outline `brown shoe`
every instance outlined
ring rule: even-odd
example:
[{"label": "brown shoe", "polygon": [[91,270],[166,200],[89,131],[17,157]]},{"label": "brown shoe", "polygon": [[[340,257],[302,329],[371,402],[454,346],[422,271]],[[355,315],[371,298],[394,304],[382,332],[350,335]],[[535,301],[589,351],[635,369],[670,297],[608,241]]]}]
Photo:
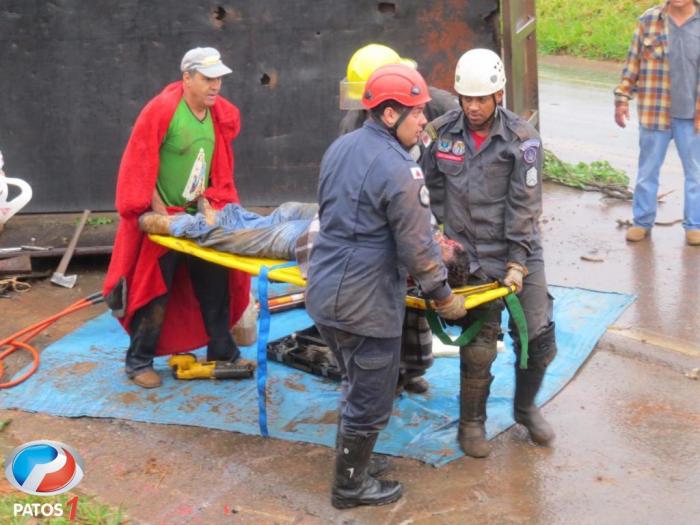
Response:
[{"label": "brown shoe", "polygon": [[257,366],[257,361],[241,358],[239,357],[238,359],[234,361],[234,365],[242,367],[246,367],[253,371],[255,370]]},{"label": "brown shoe", "polygon": [[413,377],[404,385],[404,389],[409,392],[421,394],[426,393],[429,389],[429,382],[422,377]]},{"label": "brown shoe", "polygon": [[151,234],[166,235],[170,235],[169,227],[171,220],[170,216],[152,212],[148,212],[141,215],[138,221],[140,229],[145,232]]},{"label": "brown shoe", "polygon": [[131,379],[134,383],[143,388],[147,389],[160,387],[162,383],[160,377],[154,370],[150,368],[137,373]]},{"label": "brown shoe", "polygon": [[630,242],[638,242],[646,238],[649,232],[649,229],[637,226],[632,226],[628,228],[626,235],[626,240]]},{"label": "brown shoe", "polygon": [[695,246],[700,245],[700,230],[687,230],[686,233],[686,241],[688,245]]}]

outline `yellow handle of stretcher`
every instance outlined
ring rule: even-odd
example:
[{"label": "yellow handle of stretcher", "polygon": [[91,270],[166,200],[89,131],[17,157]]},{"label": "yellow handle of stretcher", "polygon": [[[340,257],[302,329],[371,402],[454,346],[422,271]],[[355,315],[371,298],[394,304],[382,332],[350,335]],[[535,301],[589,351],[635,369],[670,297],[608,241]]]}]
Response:
[{"label": "yellow handle of stretcher", "polygon": [[[155,243],[174,250],[192,255],[207,261],[254,275],[259,275],[262,268],[266,266],[270,267],[286,263],[287,260],[260,258],[221,252],[211,248],[203,247],[188,239],[150,234],[149,239]],[[469,310],[486,303],[506,296],[515,291],[514,287],[506,287],[497,282],[493,282],[484,285],[470,286],[453,289],[454,293],[465,296],[465,308]],[[271,280],[288,283],[303,287],[307,286],[306,281],[303,277],[298,266],[289,267],[270,270],[267,277]],[[424,310],[426,307],[424,299],[410,296],[406,297],[406,305],[410,307]]]},{"label": "yellow handle of stretcher", "polygon": [[[468,287],[452,290],[459,295],[465,295],[465,309],[470,310],[484,304],[506,296],[515,291],[515,287],[511,287],[501,286],[498,282],[494,282],[487,285],[476,286],[465,293],[464,290]],[[406,299],[406,305],[410,307],[425,310],[426,308],[425,300],[419,298],[408,296]]]}]

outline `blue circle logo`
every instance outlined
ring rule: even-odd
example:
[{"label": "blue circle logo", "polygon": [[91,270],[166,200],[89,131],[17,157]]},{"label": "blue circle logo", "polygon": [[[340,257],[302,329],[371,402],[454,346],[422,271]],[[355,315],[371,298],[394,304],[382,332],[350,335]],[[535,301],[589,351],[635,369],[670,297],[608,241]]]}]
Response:
[{"label": "blue circle logo", "polygon": [[44,440],[38,440],[26,443],[13,450],[6,459],[6,476],[11,485],[21,491],[31,495],[50,496],[66,492],[77,486],[82,479],[84,474],[83,463],[82,459],[73,448],[60,442]]}]

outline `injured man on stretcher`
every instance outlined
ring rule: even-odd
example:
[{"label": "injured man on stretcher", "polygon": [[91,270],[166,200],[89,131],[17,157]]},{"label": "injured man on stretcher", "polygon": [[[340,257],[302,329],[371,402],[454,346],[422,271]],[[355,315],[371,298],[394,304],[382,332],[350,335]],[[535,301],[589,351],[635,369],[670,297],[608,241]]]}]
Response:
[{"label": "injured man on stretcher", "polygon": [[[143,214],[139,219],[139,226],[146,233],[192,239],[201,246],[215,249],[222,252],[262,258],[296,260],[305,278],[308,267],[309,254],[315,237],[319,232],[318,207],[317,203],[284,202],[268,215],[260,215],[237,204],[228,204],[219,210],[214,210],[204,198],[199,198],[197,214],[180,213],[173,215],[166,215],[150,212]],[[434,223],[435,237],[440,245],[442,258],[448,270],[448,282],[452,288],[466,285],[469,267],[467,254],[457,242],[446,238]]]}]

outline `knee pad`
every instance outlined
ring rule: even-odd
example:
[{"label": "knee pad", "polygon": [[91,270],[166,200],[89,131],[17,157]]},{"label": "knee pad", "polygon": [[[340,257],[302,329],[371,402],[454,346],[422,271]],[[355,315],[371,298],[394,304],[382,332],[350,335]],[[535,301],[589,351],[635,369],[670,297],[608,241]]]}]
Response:
[{"label": "knee pad", "polygon": [[477,335],[471,343],[464,347],[460,348],[460,359],[462,370],[471,369],[490,368],[491,363],[495,360],[497,353],[497,343],[500,330],[500,326],[493,323],[487,323]]},{"label": "knee pad", "polygon": [[555,336],[555,323],[551,322],[544,331],[529,342],[529,346],[528,353],[529,353],[528,366],[530,368],[542,370],[546,369],[555,357],[557,353],[557,348]]}]

